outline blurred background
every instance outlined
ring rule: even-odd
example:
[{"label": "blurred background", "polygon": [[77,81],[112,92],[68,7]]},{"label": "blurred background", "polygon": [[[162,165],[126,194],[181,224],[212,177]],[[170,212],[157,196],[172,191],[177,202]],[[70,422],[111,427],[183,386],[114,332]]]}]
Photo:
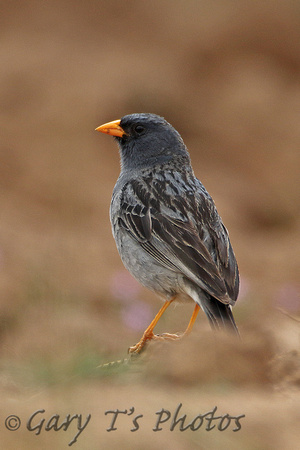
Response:
[{"label": "blurred background", "polygon": [[[1,393],[0,418],[1,445],[6,449],[65,449],[77,430],[75,425],[66,431],[43,431],[37,436],[25,428],[28,418],[38,409],[45,409],[45,419],[54,415],[92,414],[92,419],[73,447],[79,449],[121,448],[126,449],[294,449],[299,448],[300,394],[299,325],[300,221],[299,217],[300,117],[300,0],[273,0],[258,2],[249,0],[121,1],[78,0],[1,2],[0,31],[0,121],[1,125],[0,164],[1,209],[0,232],[0,389]],[[115,141],[94,131],[97,126],[132,112],[150,112],[162,115],[179,131],[189,148],[195,173],[213,197],[228,230],[240,266],[241,291],[234,313],[243,341],[234,343],[230,338],[213,336],[205,317],[200,314],[192,334],[183,343],[151,344],[141,360],[133,364],[102,365],[126,358],[128,346],[135,344],[160,307],[160,300],[138,285],[123,268],[112,238],[108,213],[112,190],[119,173],[119,155]],[[188,421],[218,406],[218,415],[245,415],[240,432],[224,431],[171,431],[167,421],[160,432],[152,432],[161,407],[173,413],[180,402]],[[157,326],[157,332],[184,330],[194,307],[190,305],[170,308]],[[104,414],[105,410],[133,408],[142,415],[139,431],[132,433],[130,417],[119,419],[118,430],[108,433],[111,418]],[[22,426],[12,434],[3,424],[8,414],[18,414]]]}]

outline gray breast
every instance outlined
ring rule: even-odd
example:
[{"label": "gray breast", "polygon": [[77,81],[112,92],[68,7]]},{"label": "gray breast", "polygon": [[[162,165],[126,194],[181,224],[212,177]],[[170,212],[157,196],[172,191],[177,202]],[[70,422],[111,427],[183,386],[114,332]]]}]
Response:
[{"label": "gray breast", "polygon": [[161,265],[150,255],[129,235],[127,231],[118,226],[116,221],[113,226],[113,232],[117,248],[124,265],[131,274],[145,287],[155,292],[168,298],[173,297],[181,291],[180,287],[182,279],[182,274],[172,271]]}]

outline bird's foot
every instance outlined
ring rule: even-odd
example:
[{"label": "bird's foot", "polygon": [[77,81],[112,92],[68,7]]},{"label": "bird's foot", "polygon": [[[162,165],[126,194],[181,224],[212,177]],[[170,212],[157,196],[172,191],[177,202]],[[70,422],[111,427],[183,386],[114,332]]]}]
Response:
[{"label": "bird's foot", "polygon": [[175,334],[168,333],[164,333],[160,335],[155,335],[154,334],[153,339],[158,340],[177,340],[182,338],[183,337],[183,333]]},{"label": "bird's foot", "polygon": [[164,333],[160,335],[154,335],[152,331],[151,333],[144,334],[140,341],[135,345],[130,347],[129,346],[128,353],[132,355],[140,354],[144,348],[148,341],[153,340],[165,341],[166,340],[172,340],[172,341],[181,339],[184,335],[184,333],[175,334],[165,333]]},{"label": "bird's foot", "polygon": [[141,352],[144,348],[147,342],[151,340],[156,336],[154,335],[152,331],[151,333],[145,333],[139,342],[133,346],[129,347],[128,352],[128,353],[132,355],[135,354],[135,355],[141,353]]}]

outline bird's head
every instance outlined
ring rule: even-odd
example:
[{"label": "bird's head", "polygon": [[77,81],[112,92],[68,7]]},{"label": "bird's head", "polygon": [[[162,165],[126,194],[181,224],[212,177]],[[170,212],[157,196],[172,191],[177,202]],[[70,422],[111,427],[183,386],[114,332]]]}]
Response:
[{"label": "bird's head", "polygon": [[121,166],[123,170],[130,170],[154,166],[158,164],[162,164],[171,161],[174,157],[183,156],[189,160],[188,152],[180,135],[164,118],[154,114],[144,113],[137,113],[124,116],[119,120],[113,121],[100,126],[95,130],[114,136],[117,140],[119,145],[121,157]]}]

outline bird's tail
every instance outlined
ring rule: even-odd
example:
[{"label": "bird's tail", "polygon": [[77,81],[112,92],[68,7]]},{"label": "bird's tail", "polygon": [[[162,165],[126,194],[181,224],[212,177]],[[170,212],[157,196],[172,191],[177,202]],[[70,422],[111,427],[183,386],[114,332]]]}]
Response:
[{"label": "bird's tail", "polygon": [[207,317],[210,323],[211,327],[215,330],[228,330],[234,333],[239,336],[238,329],[233,316],[231,306],[227,304],[222,303],[218,300],[211,296],[207,297],[201,296],[200,305]]}]

